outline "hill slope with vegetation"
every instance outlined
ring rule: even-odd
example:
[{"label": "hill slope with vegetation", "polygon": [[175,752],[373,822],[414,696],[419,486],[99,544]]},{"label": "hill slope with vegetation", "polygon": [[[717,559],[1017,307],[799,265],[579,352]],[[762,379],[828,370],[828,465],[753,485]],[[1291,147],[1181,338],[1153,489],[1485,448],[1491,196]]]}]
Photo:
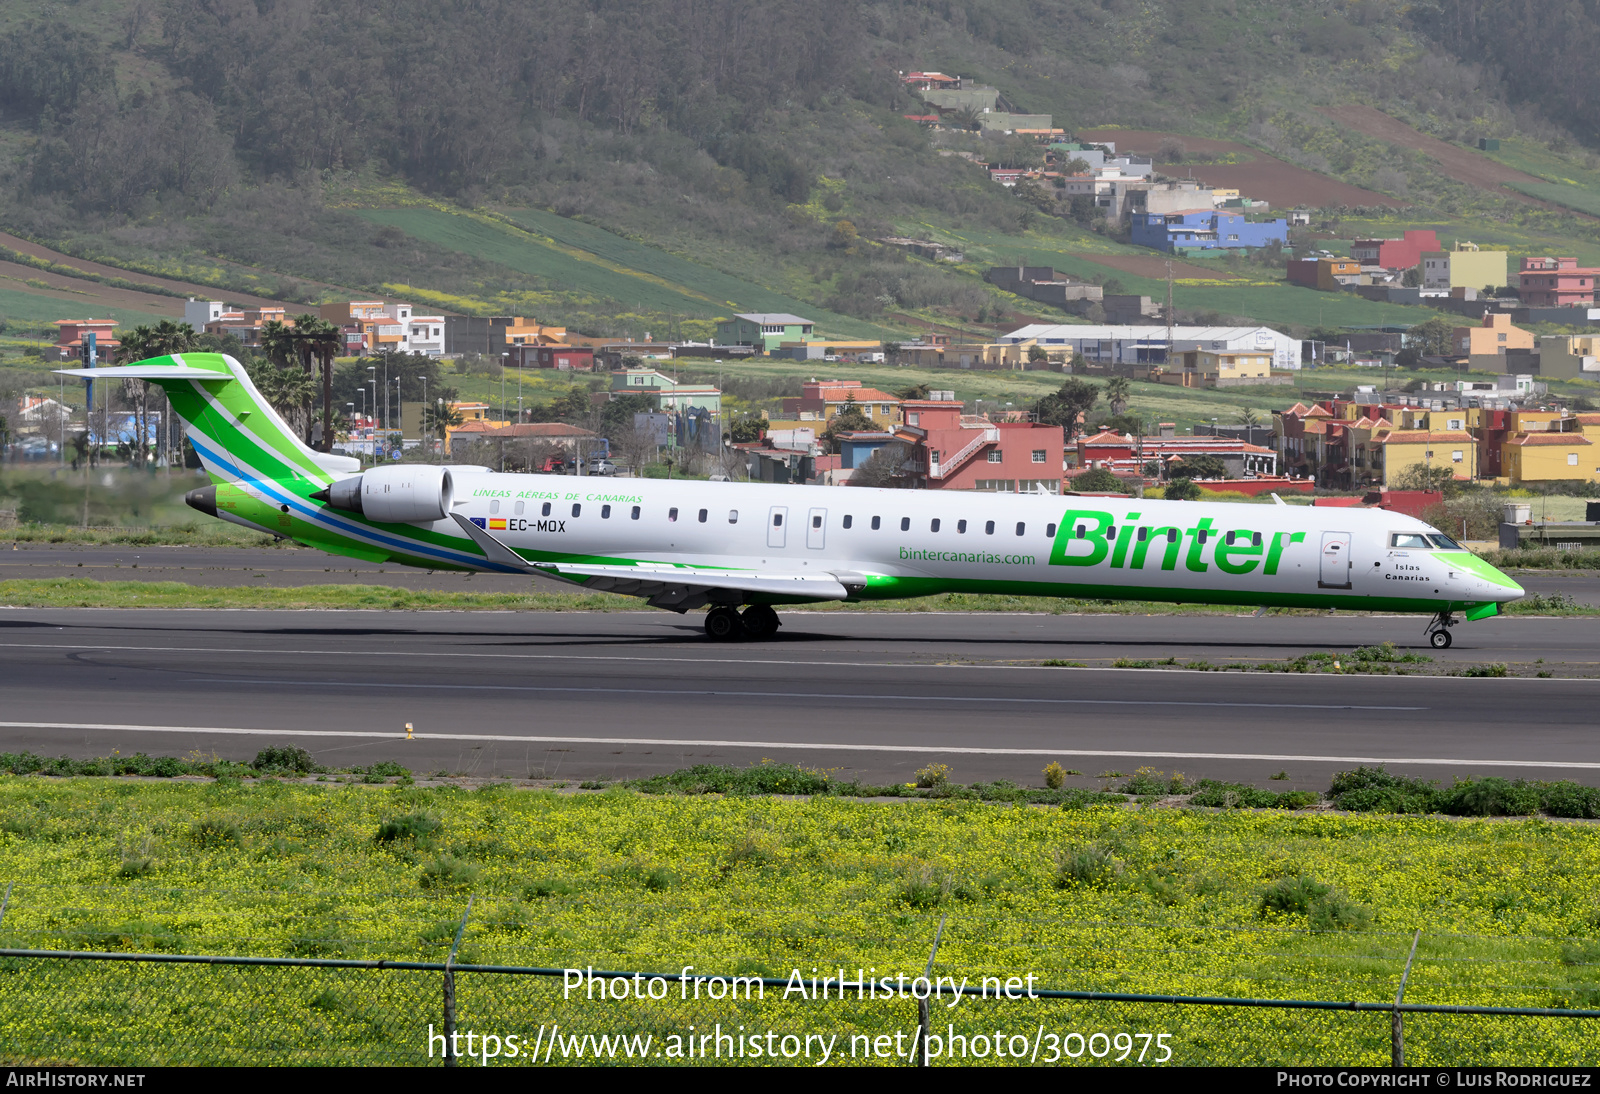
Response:
[{"label": "hill slope with vegetation", "polygon": [[[1545,19],[1497,37],[1509,0],[1350,0],[1191,0],[1181,5],[1132,0],[816,1],[487,0],[449,7],[404,0],[375,8],[340,0],[244,5],[196,0],[80,0],[71,19],[40,3],[11,4],[0,17],[0,225],[63,250],[135,270],[304,302],[347,290],[402,295],[454,312],[526,311],[596,333],[702,335],[729,310],[810,310],[831,333],[867,335],[934,321],[959,328],[986,314],[998,327],[1039,308],[998,294],[978,279],[979,263],[1041,254],[1094,255],[1127,250],[1104,225],[1041,213],[1036,201],[993,184],[956,151],[997,163],[1036,163],[1040,148],[1003,135],[930,133],[902,117],[926,109],[899,81],[901,71],[935,67],[995,85],[1022,110],[1050,112],[1069,133],[1107,124],[1235,139],[1291,163],[1410,203],[1409,212],[1447,225],[1494,221],[1534,248],[1563,239],[1600,240],[1596,222],[1455,179],[1424,154],[1347,127],[1315,107],[1362,102],[1447,142],[1499,134],[1536,161],[1561,205],[1582,210],[1599,167],[1580,86],[1522,58],[1568,57],[1600,31],[1576,0],[1565,39]],[[1263,305],[1248,285],[1180,288],[1180,308],[1288,322],[1309,309]],[[974,240],[970,264],[958,268],[916,260],[871,241],[891,233]],[[494,214],[496,238],[442,229],[452,211]],[[1359,309],[1348,321],[1394,321]],[[1110,266],[1083,272],[1117,283]]]}]

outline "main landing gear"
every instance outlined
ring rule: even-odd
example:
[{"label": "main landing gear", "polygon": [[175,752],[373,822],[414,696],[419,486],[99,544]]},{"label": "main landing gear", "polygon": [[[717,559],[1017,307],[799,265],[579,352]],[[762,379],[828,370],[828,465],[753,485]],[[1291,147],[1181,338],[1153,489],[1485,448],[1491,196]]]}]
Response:
[{"label": "main landing gear", "polygon": [[1455,626],[1458,622],[1451,611],[1440,611],[1429,624],[1427,630],[1428,640],[1433,649],[1443,650],[1450,648],[1452,644],[1452,637],[1448,628]]},{"label": "main landing gear", "polygon": [[741,612],[730,606],[720,605],[709,609],[705,619],[705,629],[708,637],[716,641],[734,641],[742,639],[765,640],[774,637],[781,623],[775,609],[765,605],[751,605]]}]

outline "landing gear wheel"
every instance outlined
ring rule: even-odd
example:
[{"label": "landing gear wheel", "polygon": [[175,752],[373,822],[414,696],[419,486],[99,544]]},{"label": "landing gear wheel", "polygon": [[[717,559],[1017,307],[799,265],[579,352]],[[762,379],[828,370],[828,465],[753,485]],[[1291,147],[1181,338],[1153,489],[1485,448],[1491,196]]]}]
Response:
[{"label": "landing gear wheel", "polygon": [[736,609],[726,606],[717,606],[708,611],[704,624],[707,636],[716,641],[729,641],[739,639],[743,633],[743,623]]},{"label": "landing gear wheel", "polygon": [[768,605],[752,605],[744,610],[741,619],[747,635],[754,640],[766,640],[774,637],[781,623],[776,611]]},{"label": "landing gear wheel", "polygon": [[1441,650],[1450,648],[1452,644],[1452,637],[1448,630],[1436,630],[1431,633],[1429,637],[1430,644],[1433,648]]}]

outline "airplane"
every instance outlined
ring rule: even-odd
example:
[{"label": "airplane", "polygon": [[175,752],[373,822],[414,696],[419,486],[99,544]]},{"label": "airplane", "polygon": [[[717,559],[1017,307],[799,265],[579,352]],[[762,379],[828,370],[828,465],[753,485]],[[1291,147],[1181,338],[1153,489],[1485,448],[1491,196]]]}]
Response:
[{"label": "airplane", "polygon": [[930,491],[498,473],[484,467],[397,463],[364,470],[355,458],[313,451],[299,440],[232,356],[187,352],[115,368],[57,370],[63,375],[103,379],[143,379],[164,388],[213,484],[187,493],[187,505],[213,517],[335,554],[429,569],[552,576],[589,589],[640,597],[650,606],[683,613],[705,607],[704,631],[713,640],[770,639],[782,625],[776,607],[816,602],[886,600],[959,592],[1430,614],[1425,634],[1433,648],[1449,648],[1457,619],[1482,620],[1525,593],[1517,583],[1420,519],[1381,510],[1122,498]]}]

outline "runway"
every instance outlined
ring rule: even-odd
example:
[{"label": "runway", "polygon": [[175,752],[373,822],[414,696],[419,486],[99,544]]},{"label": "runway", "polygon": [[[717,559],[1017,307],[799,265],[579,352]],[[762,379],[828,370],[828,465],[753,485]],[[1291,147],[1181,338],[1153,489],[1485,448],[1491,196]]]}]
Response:
[{"label": "runway", "polygon": [[[798,762],[877,782],[904,781],[926,762],[948,762],[957,781],[1003,778],[1034,784],[1051,758],[1079,772],[1078,785],[1098,785],[1097,774],[1144,767],[1274,786],[1324,789],[1331,772],[1371,761],[1434,778],[1490,774],[1600,782],[1600,746],[1593,717],[1600,688],[1600,626],[1590,619],[1500,619],[1458,627],[1456,648],[1439,655],[1421,645],[1422,619],[1348,616],[1242,617],[790,613],[777,641],[761,644],[710,644],[695,618],[659,613],[188,612],[12,609],[0,614],[0,750],[88,756],[138,751],[248,759],[267,744],[301,744],[330,766],[393,759],[420,773],[449,772],[501,778],[616,779],[704,763]],[[1445,665],[1508,662],[1521,672],[1555,671],[1557,678],[1331,677],[1107,668],[1111,659],[1279,659],[1385,641],[1422,650]],[[1080,661],[1089,668],[1042,666],[1044,660]]]}]

